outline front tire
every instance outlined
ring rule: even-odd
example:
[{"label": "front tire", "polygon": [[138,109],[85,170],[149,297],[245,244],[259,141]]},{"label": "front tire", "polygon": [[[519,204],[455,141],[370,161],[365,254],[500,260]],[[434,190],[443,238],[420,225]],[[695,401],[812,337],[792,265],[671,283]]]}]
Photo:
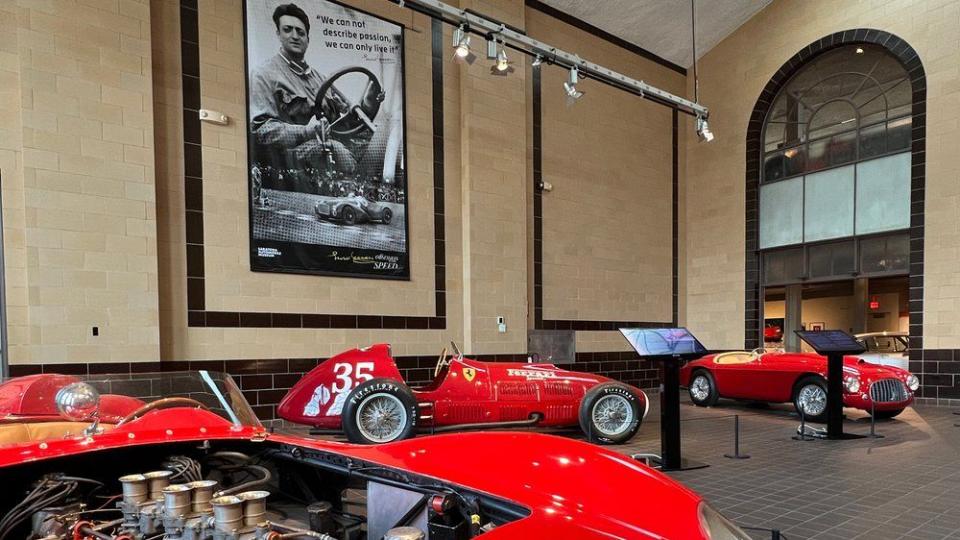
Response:
[{"label": "front tire", "polygon": [[883,419],[887,419],[894,418],[900,414],[905,410],[902,408],[900,409],[889,410],[883,411],[875,411],[873,417],[879,420]]},{"label": "front tire", "polygon": [[825,423],[827,419],[827,386],[826,382],[822,377],[816,376],[807,376],[799,379],[795,386],[793,402],[796,410],[800,414],[808,421],[816,423]]},{"label": "front tire", "polygon": [[351,207],[347,206],[342,209],[341,214],[341,219],[344,223],[348,225],[354,225],[357,221],[357,214],[355,210]]},{"label": "front tire", "polygon": [[392,217],[392,210],[389,208],[384,208],[381,215],[381,220],[383,224],[390,224]]},{"label": "front tire", "polygon": [[377,378],[360,384],[350,392],[344,405],[341,418],[343,432],[351,442],[362,444],[380,444],[405,439],[413,436],[416,425],[418,409],[415,397],[408,387],[402,383],[391,379]]},{"label": "front tire", "polygon": [[621,444],[630,440],[638,432],[644,413],[641,398],[625,385],[610,382],[599,384],[587,392],[580,404],[578,423],[590,442],[602,444]]},{"label": "front tire", "polygon": [[705,407],[709,407],[715,405],[720,397],[716,386],[715,379],[709,371],[701,369],[696,371],[692,374],[688,390],[691,400],[696,406]]}]

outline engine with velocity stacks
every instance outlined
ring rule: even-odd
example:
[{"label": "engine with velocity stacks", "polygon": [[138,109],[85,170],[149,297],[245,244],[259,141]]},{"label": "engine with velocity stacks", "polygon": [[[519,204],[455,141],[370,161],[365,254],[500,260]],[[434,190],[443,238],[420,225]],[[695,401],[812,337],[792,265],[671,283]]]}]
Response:
[{"label": "engine with velocity stacks", "polygon": [[208,442],[119,449],[24,464],[0,470],[5,485],[0,496],[0,539],[61,540],[285,540],[304,537],[316,540],[457,540],[473,538],[528,513],[521,507],[426,478],[321,451],[270,442],[217,444]]}]

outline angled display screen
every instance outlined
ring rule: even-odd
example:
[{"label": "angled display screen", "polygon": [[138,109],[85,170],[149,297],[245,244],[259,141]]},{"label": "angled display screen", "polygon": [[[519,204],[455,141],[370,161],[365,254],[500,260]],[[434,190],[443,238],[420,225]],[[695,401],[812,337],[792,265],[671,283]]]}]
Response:
[{"label": "angled display screen", "polygon": [[685,328],[621,328],[620,331],[635,350],[641,356],[666,356],[700,354],[707,354],[707,349]]},{"label": "angled display screen", "polygon": [[804,341],[810,345],[817,353],[822,354],[836,353],[853,354],[863,353],[865,349],[852,335],[840,330],[823,330],[821,331],[796,331],[797,335]]}]

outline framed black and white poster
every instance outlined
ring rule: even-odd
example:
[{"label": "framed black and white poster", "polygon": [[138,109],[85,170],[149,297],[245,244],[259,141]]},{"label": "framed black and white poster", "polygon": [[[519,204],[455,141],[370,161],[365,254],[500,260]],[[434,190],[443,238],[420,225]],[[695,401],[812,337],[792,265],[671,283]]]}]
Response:
[{"label": "framed black and white poster", "polygon": [[251,270],[409,280],[403,33],[403,26],[329,0],[245,0],[245,31],[247,79],[250,233]]}]

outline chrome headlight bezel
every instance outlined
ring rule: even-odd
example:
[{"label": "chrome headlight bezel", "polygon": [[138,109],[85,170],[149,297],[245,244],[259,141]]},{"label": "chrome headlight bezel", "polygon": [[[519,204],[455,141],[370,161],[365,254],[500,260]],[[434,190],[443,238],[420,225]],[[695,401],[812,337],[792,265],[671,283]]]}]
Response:
[{"label": "chrome headlight bezel", "polygon": [[858,376],[846,376],[843,381],[844,388],[848,393],[855,394],[859,392],[861,385],[860,380]]},{"label": "chrome headlight bezel", "polygon": [[920,385],[919,379],[916,375],[910,374],[905,378],[905,384],[911,392],[915,392],[919,389]]},{"label": "chrome headlight bezel", "polygon": [[731,521],[709,505],[706,501],[701,501],[698,508],[698,515],[701,531],[706,538],[713,539],[736,540],[751,540],[748,535]]}]

